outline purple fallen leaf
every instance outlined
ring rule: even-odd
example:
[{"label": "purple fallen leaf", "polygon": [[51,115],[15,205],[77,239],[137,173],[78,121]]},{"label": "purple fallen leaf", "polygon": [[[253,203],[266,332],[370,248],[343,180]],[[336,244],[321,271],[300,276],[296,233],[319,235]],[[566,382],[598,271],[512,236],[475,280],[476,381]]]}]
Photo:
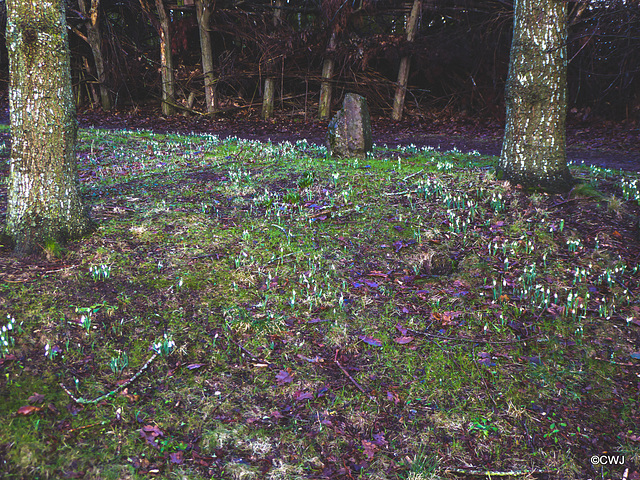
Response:
[{"label": "purple fallen leaf", "polygon": [[389,401],[393,401],[396,405],[400,403],[400,399],[399,397],[396,393],[391,391],[387,391],[387,398]]},{"label": "purple fallen leaf", "polygon": [[376,288],[378,287],[378,283],[372,281],[366,280],[364,280],[364,283],[371,288]]},{"label": "purple fallen leaf", "polygon": [[312,319],[307,322],[310,323],[317,323],[330,321],[326,319],[316,318],[312,318]]},{"label": "purple fallen leaf", "polygon": [[543,365],[543,362],[539,356],[526,356],[524,357],[530,364],[535,365]]},{"label": "purple fallen leaf", "polygon": [[400,232],[401,231],[405,229],[401,226],[397,225],[393,227],[395,230]]},{"label": "purple fallen leaf", "polygon": [[383,433],[377,433],[372,435],[374,440],[373,443],[380,447],[388,445],[388,443],[385,438]]},{"label": "purple fallen leaf", "polygon": [[188,368],[190,370],[198,369],[199,368],[205,365],[203,364],[190,364],[185,368]]},{"label": "purple fallen leaf", "polygon": [[313,399],[313,394],[309,392],[306,392],[298,391],[294,393],[293,397],[295,401],[301,401],[309,399]]},{"label": "purple fallen leaf", "polygon": [[409,336],[401,336],[403,337],[398,337],[394,339],[395,342],[402,345],[410,343],[414,338],[415,337]]},{"label": "purple fallen leaf", "polygon": [[182,464],[184,459],[184,452],[182,451],[176,451],[178,452],[173,452],[169,454],[170,462],[176,464]]},{"label": "purple fallen leaf", "polygon": [[480,358],[477,360],[479,364],[486,366],[493,366],[497,365],[491,360],[491,354],[487,352],[478,352],[477,356]]},{"label": "purple fallen leaf", "polygon": [[156,440],[159,436],[160,437],[164,436],[164,434],[157,426],[151,425],[146,425],[139,430],[141,437],[150,445],[156,448],[160,448]]},{"label": "purple fallen leaf", "polygon": [[410,313],[408,312],[410,311],[406,308],[408,307],[402,307],[402,312],[406,314]]},{"label": "purple fallen leaf", "polygon": [[366,456],[369,461],[373,460],[375,452],[378,448],[374,443],[366,440],[362,440],[362,444],[364,451],[365,456]]},{"label": "purple fallen leaf", "polygon": [[359,282],[353,282],[352,284],[354,288],[359,288],[363,286],[364,286],[364,284]]},{"label": "purple fallen leaf", "polygon": [[380,347],[384,344],[381,341],[368,335],[359,335],[358,339],[359,338],[364,342],[372,346],[379,347]]},{"label": "purple fallen leaf", "polygon": [[403,249],[404,244],[402,241],[398,240],[398,241],[393,242],[393,247],[394,247],[396,254],[402,247]]},{"label": "purple fallen leaf", "polygon": [[293,378],[288,371],[284,370],[280,370],[276,375],[276,380],[279,386],[280,385],[284,385],[285,383],[289,383],[293,381]]},{"label": "purple fallen leaf", "polygon": [[395,327],[402,335],[406,335],[408,333],[408,329],[403,326],[402,325],[398,323]]}]

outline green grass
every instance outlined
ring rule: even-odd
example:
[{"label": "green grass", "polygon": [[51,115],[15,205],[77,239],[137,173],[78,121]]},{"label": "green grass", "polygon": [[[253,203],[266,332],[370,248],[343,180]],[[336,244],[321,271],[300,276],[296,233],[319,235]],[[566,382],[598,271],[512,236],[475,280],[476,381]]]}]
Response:
[{"label": "green grass", "polygon": [[[411,146],[394,150],[379,148],[367,159],[332,160],[323,148],[305,142],[276,144],[203,136],[155,135],[148,132],[84,130],[79,139],[81,185],[99,227],[93,235],[66,246],[50,245],[42,259],[19,261],[1,249],[0,319],[14,319],[0,368],[0,466],[4,478],[273,478],[448,478],[465,471],[482,476],[511,472],[514,479],[545,471],[554,478],[583,478],[595,474],[589,456],[614,451],[637,465],[640,460],[637,384],[639,322],[638,232],[629,220],[638,216],[637,175],[572,166],[573,173],[587,185],[565,198],[536,193],[529,196],[494,177],[492,158],[458,152],[445,153]],[[75,403],[72,397],[92,400],[112,391],[132,377],[153,357],[152,345],[160,353],[134,381],[99,402]],[[621,477],[621,467],[604,467],[608,475]]]}]

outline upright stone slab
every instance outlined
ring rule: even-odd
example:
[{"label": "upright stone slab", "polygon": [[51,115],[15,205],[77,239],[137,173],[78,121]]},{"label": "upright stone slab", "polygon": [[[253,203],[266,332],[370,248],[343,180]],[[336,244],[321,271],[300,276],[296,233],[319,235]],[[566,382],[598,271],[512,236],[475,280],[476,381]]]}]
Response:
[{"label": "upright stone slab", "polygon": [[334,117],[329,124],[328,128],[327,145],[329,152],[332,157],[343,158],[351,158],[355,157],[364,158],[367,152],[371,151],[373,142],[372,137],[370,119],[367,103],[365,98],[357,94],[349,93],[345,95],[342,108]]}]

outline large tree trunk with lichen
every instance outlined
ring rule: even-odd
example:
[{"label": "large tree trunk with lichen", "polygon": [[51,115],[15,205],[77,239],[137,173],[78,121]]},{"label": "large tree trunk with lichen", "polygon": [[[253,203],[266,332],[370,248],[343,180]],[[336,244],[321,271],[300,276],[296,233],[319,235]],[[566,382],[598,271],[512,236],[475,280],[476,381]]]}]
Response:
[{"label": "large tree trunk with lichen", "polygon": [[213,51],[210,32],[210,20],[213,7],[213,2],[210,0],[195,0],[196,13],[199,31],[202,66],[204,78],[205,99],[208,113],[212,113],[216,111],[217,107],[216,86],[213,69]]},{"label": "large tree trunk with lichen", "polygon": [[[395,122],[401,120],[404,106],[406,90],[408,81],[411,58],[408,54],[401,58],[398,74],[397,83],[392,112],[392,118]],[[407,41],[410,45],[414,41],[418,28],[418,21],[420,17],[422,4],[421,0],[414,0],[411,12],[407,20],[406,33],[407,31]]]},{"label": "large tree trunk with lichen", "polygon": [[9,87],[12,145],[10,161],[6,233],[13,240],[15,252],[21,256],[42,248],[51,242],[61,242],[81,236],[90,230],[91,224],[80,195],[75,149],[77,125],[70,73],[70,61],[65,14],[65,3],[61,0],[46,2],[35,2],[31,0],[8,0],[7,5],[7,18],[6,38],[10,64],[10,83]]},{"label": "large tree trunk with lichen", "polygon": [[499,162],[499,170],[504,177],[527,188],[555,191],[567,190],[573,183],[566,161],[566,139],[565,135],[567,66],[566,43],[566,3],[562,0],[516,0],[509,70],[505,93],[506,113],[506,124],[502,150]]},{"label": "large tree trunk with lichen", "polygon": [[85,0],[79,0],[79,8],[83,15],[87,18],[86,23],[87,34],[85,39],[91,48],[94,59],[97,79],[100,91],[101,106],[104,111],[110,111],[112,107],[111,95],[107,86],[106,81],[104,61],[101,48],[100,20],[99,11],[100,0],[90,0],[90,4],[88,9]]},{"label": "large tree trunk with lichen", "polygon": [[175,79],[171,46],[171,41],[170,18],[166,10],[162,0],[155,0],[156,8],[160,23],[158,31],[160,38],[161,79],[162,81],[162,111],[164,115],[172,115],[175,111]]}]

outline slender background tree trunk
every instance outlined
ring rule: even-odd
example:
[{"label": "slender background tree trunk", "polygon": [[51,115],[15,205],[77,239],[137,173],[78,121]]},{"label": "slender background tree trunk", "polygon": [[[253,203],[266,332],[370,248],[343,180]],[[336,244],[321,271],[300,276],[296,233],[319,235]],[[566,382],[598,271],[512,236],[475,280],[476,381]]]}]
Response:
[{"label": "slender background tree trunk", "polygon": [[64,1],[35,2],[30,0],[8,0],[7,5],[7,24],[6,35],[10,64],[10,112],[12,143],[10,167],[6,233],[15,241],[15,253],[22,255],[42,248],[52,241],[59,242],[78,237],[89,231],[91,224],[80,195],[75,149],[77,125],[70,73],[70,62]]},{"label": "slender background tree trunk", "polygon": [[88,10],[85,0],[79,0],[79,7],[82,13],[87,19],[86,23],[87,33],[85,39],[91,48],[94,59],[95,69],[100,91],[101,106],[104,111],[110,111],[112,107],[111,96],[106,84],[105,68],[101,45],[102,39],[100,29],[100,18],[99,14],[100,0],[90,0],[90,6]]},{"label": "slender background tree trunk", "polygon": [[[395,122],[401,120],[404,106],[406,90],[408,81],[411,59],[411,55],[406,55],[401,58],[398,74],[397,85],[394,100],[392,114],[392,118]],[[421,15],[422,4],[421,0],[414,0],[411,12],[407,20],[406,33],[407,31],[407,42],[413,43],[418,29],[419,19]]]},{"label": "slender background tree trunk", "polygon": [[162,111],[164,115],[170,115],[174,113],[175,109],[175,79],[171,46],[171,42],[170,19],[162,0],[155,0],[156,7],[160,23],[159,33],[160,39],[161,74],[162,82]]},{"label": "slender background tree trunk", "polygon": [[217,110],[216,92],[215,90],[216,84],[213,69],[213,50],[211,41],[210,26],[210,21],[214,3],[210,0],[195,0],[196,11],[199,33],[201,50],[202,66],[204,77],[204,87],[207,112],[212,113]]},{"label": "slender background tree trunk", "polygon": [[318,115],[320,120],[325,120],[329,118],[331,112],[332,92],[332,85],[331,81],[333,76],[334,62],[333,56],[337,45],[337,35],[334,29],[331,35],[325,55],[325,58],[323,63],[322,76],[319,105],[319,111]]},{"label": "slender background tree trunk", "polygon": [[499,169],[506,178],[527,188],[538,188],[553,191],[567,190],[573,183],[566,161],[566,147],[565,126],[567,102],[566,3],[562,0],[516,0],[509,70],[505,93],[506,113],[506,124],[502,150],[499,162]]},{"label": "slender background tree trunk", "polygon": [[[273,117],[275,98],[275,81],[277,79],[273,76],[273,72],[275,61],[272,57],[267,60],[267,76],[265,79],[263,95],[262,117],[265,121]],[[283,0],[275,0],[275,6],[273,18],[273,25],[277,28],[281,23],[281,16]]]}]

